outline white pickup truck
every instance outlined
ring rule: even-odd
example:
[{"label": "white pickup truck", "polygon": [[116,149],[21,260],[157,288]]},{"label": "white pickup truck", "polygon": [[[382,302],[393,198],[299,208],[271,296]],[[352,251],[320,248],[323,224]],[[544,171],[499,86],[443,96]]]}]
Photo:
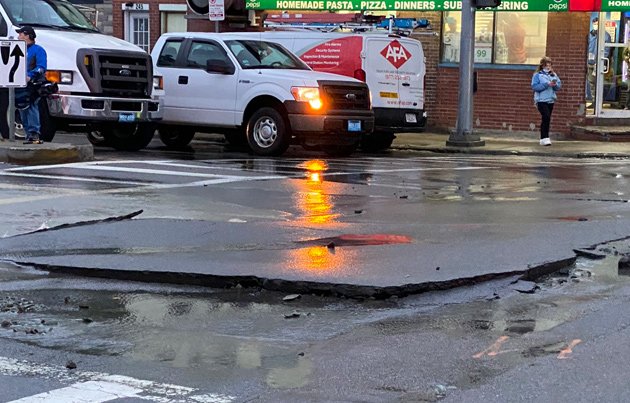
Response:
[{"label": "white pickup truck", "polygon": [[137,46],[119,39],[101,34],[72,4],[64,0],[1,0],[0,5],[0,37],[17,39],[16,29],[23,26],[32,26],[36,33],[36,40],[47,52],[48,67],[47,78],[58,83],[59,92],[40,103],[41,137],[44,141],[51,141],[57,130],[82,131],[96,136],[104,143],[121,150],[138,150],[144,148],[152,139],[158,122],[161,118],[161,77],[154,77],[150,55]]},{"label": "white pickup truck", "polygon": [[281,45],[234,33],[198,33],[188,32],[163,34],[158,40],[152,53],[154,64],[164,77],[164,117],[159,126],[160,139],[168,146],[182,146],[189,143],[196,132],[222,133],[230,143],[247,144],[256,155],[279,156],[292,144],[299,144],[308,149],[319,149],[331,155],[347,155],[355,150],[363,135],[373,130],[374,118],[368,86],[358,80],[334,74],[316,72]]}]

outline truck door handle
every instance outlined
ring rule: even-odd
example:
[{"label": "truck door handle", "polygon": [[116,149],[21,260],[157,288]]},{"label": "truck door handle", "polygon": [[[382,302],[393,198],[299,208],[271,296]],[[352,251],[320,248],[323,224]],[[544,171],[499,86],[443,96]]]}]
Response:
[{"label": "truck door handle", "polygon": [[409,87],[410,85],[410,83],[402,83],[402,86]]},{"label": "truck door handle", "polygon": [[188,84],[188,76],[179,76],[178,79],[178,84]]}]

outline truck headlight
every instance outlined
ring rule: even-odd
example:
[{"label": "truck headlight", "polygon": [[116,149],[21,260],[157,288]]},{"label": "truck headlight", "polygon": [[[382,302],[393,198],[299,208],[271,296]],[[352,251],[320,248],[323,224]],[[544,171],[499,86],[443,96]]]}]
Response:
[{"label": "truck headlight", "polygon": [[60,84],[67,84],[69,85],[73,83],[73,71],[51,70],[47,70],[45,75],[47,80],[53,82]]},{"label": "truck headlight", "polygon": [[318,110],[322,108],[323,104],[319,91],[318,87],[292,87],[291,92],[295,100],[299,102],[308,102],[312,109]]},{"label": "truck headlight", "polygon": [[153,88],[156,89],[163,89],[163,77],[161,76],[153,76]]}]

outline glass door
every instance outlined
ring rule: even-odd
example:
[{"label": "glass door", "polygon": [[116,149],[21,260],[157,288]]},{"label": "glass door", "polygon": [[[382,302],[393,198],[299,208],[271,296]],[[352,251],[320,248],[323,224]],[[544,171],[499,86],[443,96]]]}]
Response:
[{"label": "glass door", "polygon": [[626,18],[625,13],[615,12],[601,13],[599,15],[599,21],[594,20],[591,29],[592,34],[594,27],[597,31],[597,51],[594,69],[589,68],[589,74],[594,74],[589,80],[590,84],[594,86],[592,108],[586,110],[597,116],[616,118],[630,117],[630,98],[628,93],[630,81],[628,74],[628,63],[630,63],[630,19]]}]

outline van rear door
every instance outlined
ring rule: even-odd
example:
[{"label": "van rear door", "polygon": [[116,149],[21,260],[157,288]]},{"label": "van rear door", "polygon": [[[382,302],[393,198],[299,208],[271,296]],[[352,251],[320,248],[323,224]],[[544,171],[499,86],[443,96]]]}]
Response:
[{"label": "van rear door", "polygon": [[364,69],[367,73],[367,82],[372,92],[374,107],[416,109],[424,109],[424,83],[425,67],[423,51],[420,42],[404,38],[394,38],[387,36],[381,37],[367,37],[365,65]]}]

